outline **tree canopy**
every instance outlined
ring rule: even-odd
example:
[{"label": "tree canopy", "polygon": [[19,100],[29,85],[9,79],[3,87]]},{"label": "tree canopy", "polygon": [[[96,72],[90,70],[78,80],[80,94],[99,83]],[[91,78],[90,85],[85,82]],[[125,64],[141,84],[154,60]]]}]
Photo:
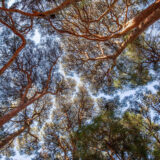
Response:
[{"label": "tree canopy", "polygon": [[[27,155],[28,159],[39,160],[99,160],[103,159],[112,160],[127,160],[131,159],[140,160],[156,160],[160,159],[160,123],[159,119],[160,113],[160,31],[160,0],[26,0],[1,0],[0,5],[0,116],[0,158],[4,158],[9,159],[17,156],[17,152],[21,155]],[[40,41],[33,40],[36,30],[40,37]],[[130,91],[129,95],[125,95],[126,91]],[[152,84],[154,89],[150,89]]]}]

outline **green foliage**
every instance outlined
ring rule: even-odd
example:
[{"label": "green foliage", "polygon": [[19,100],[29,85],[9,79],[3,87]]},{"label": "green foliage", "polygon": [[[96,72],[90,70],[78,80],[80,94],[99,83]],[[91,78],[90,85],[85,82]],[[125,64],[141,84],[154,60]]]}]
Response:
[{"label": "green foliage", "polygon": [[150,145],[154,142],[152,142],[152,138],[148,133],[147,129],[145,127],[145,122],[146,120],[140,114],[136,114],[127,112],[125,112],[122,118],[120,118],[116,117],[115,113],[111,112],[105,112],[93,120],[92,124],[85,126],[79,130],[75,133],[75,137],[79,140],[77,142],[78,152],[79,158],[86,159],[87,159],[91,156],[96,157],[98,156],[98,159],[110,159],[111,157],[110,153],[111,151],[113,157],[120,157],[126,159],[150,159],[149,156],[153,156],[157,158],[154,159],[158,159],[159,154],[158,150],[155,146],[154,148],[155,148],[152,152],[152,146],[150,149]]},{"label": "green foliage", "polygon": [[[25,14],[40,13],[51,10],[67,1],[63,0],[26,0],[17,0],[10,8],[4,9],[1,2],[0,23],[0,68],[3,67],[14,54],[17,49],[21,44],[21,38],[16,35],[15,31],[22,35],[26,40],[27,44],[0,78],[0,118],[19,107],[24,106],[28,103],[27,107],[20,111],[0,129],[0,145],[4,139],[5,145],[0,153],[8,158],[14,156],[14,147],[20,154],[35,155],[34,160],[66,160],[109,160],[113,159],[134,160],[160,160],[160,105],[160,91],[155,96],[151,93],[145,94],[138,93],[136,99],[126,98],[124,100],[128,105],[119,100],[115,95],[120,89],[141,87],[155,80],[159,80],[160,66],[159,60],[160,54],[160,47],[159,35],[153,32],[159,31],[159,26],[152,26],[153,33],[148,30],[140,35],[131,43],[127,44],[125,48],[122,47],[130,37],[132,33],[136,32],[136,27],[122,35],[121,33],[129,20],[137,16],[140,12],[151,4],[154,0],[82,0],[72,1],[73,3],[66,6],[61,6],[63,9],[51,15],[44,16],[43,14],[29,16]],[[41,37],[39,45],[31,40],[36,28],[39,32]],[[114,100],[110,104],[105,98],[99,97],[101,94],[105,96],[110,95]],[[42,93],[43,97],[39,98],[33,103],[34,97],[35,99]],[[80,83],[76,81],[74,75],[78,76]],[[16,134],[21,128],[25,128],[23,131]],[[14,135],[11,139],[7,139],[10,135]],[[154,75],[150,72],[154,70]],[[3,2],[7,5],[8,1]],[[66,33],[61,35],[58,33]],[[117,52],[121,49],[121,53]],[[157,84],[157,91],[159,87]],[[47,95],[44,96],[45,91]],[[48,96],[52,94],[55,96]]]}]

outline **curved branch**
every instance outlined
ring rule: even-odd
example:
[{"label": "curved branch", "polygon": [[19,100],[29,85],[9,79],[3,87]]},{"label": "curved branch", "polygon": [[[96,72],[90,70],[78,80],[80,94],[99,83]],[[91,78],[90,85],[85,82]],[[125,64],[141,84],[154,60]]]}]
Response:
[{"label": "curved branch", "polygon": [[[90,58],[89,56],[86,60],[83,61],[94,60],[92,61],[97,60],[106,60],[111,59],[116,60],[118,56],[122,53],[129,43],[131,43],[143,32],[151,25],[155,22],[160,19],[160,7],[158,7],[156,10],[152,11],[152,13],[148,16],[143,18],[143,21],[140,22],[139,25],[136,26],[135,30],[132,31],[129,35],[126,41],[124,41],[116,52],[112,55],[105,55],[94,58]],[[157,1],[159,1],[159,5],[160,5],[160,0]]]},{"label": "curved branch", "polygon": [[17,35],[17,36],[21,38],[22,42],[20,46],[15,52],[8,62],[0,69],[0,75],[3,74],[4,71],[9,67],[10,67],[10,66],[18,55],[19,55],[20,51],[24,48],[26,44],[26,40],[22,34],[20,33],[14,28],[10,26],[6,23],[4,21],[0,20],[0,24],[1,23],[13,31],[13,33]]},{"label": "curved branch", "polygon": [[31,13],[25,12],[21,10],[17,9],[9,9],[2,7],[0,7],[0,10],[11,12],[16,13],[18,13],[22,15],[33,17],[37,17],[48,16],[56,13],[62,10],[72,4],[76,2],[82,1],[80,0],[66,0],[57,7],[47,11],[43,12],[37,12]]},{"label": "curved branch", "polygon": [[27,127],[28,126],[25,126],[21,128],[17,131],[7,136],[6,138],[1,140],[0,143],[0,148],[4,147],[6,145],[12,140],[22,133]]}]

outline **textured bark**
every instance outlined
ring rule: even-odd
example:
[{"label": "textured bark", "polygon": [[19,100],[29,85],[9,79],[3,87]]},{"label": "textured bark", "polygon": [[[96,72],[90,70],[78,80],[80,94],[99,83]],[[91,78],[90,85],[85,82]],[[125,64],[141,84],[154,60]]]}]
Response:
[{"label": "textured bark", "polygon": [[114,54],[110,55],[106,55],[94,58],[89,58],[85,61],[92,60],[106,60],[111,59],[116,60],[117,57],[122,53],[129,43],[131,43],[143,32],[151,25],[155,22],[159,20],[160,18],[160,0],[158,0],[150,6],[139,14],[139,15],[132,19],[128,22],[127,23],[124,28],[120,33],[116,34],[111,37],[109,37],[99,40],[101,41],[105,41],[111,38],[118,38],[123,35],[127,34],[130,30],[131,33],[128,36],[127,40],[124,41],[119,48]]},{"label": "textured bark", "polygon": [[[157,11],[160,10],[160,0],[157,0],[156,2],[151,5],[147,8],[142,11],[135,17],[130,20],[123,26],[123,30],[118,34],[122,35],[125,34],[135,28],[139,27],[140,24],[145,23],[147,22],[145,21],[151,21],[150,25],[155,22],[152,22],[152,19],[150,19],[150,16],[153,15],[155,16],[153,21],[157,21],[160,17],[160,13],[159,15]],[[158,15],[156,16],[155,14],[157,13]],[[145,27],[144,30],[146,29]]]},{"label": "textured bark", "polygon": [[158,9],[152,11],[148,16],[143,18],[143,19],[144,20],[139,23],[138,24],[135,29],[136,30],[133,30],[130,34],[128,39],[122,44],[120,49],[119,49],[115,55],[117,56],[122,53],[122,52],[126,47],[128,44],[132,42],[143,32],[151,25],[155,22],[160,19],[160,0],[159,3],[159,8],[156,8]]},{"label": "textured bark", "polygon": [[[127,33],[132,31],[138,27],[139,27],[140,24],[145,23],[150,19],[151,21],[151,22],[147,27],[152,24],[160,18],[159,10],[160,8],[160,0],[158,0],[156,1],[148,7],[142,11],[136,16],[127,22],[123,24],[120,25],[122,25],[122,29],[120,31],[111,33],[110,35],[105,36],[97,34],[92,35],[91,36],[87,30],[86,33],[84,33],[80,34],[72,31],[73,30],[60,31],[57,29],[58,32],[62,33],[66,33],[71,34],[77,37],[82,37],[89,40],[98,41],[106,41],[111,39],[112,38],[120,38],[122,36],[126,35]],[[111,10],[107,10],[104,14],[102,14],[98,20],[94,20],[93,22],[98,22],[96,21],[101,20],[101,16],[102,17],[110,11]],[[112,8],[116,2],[115,0],[111,7],[113,11],[115,9],[113,8]],[[154,15],[154,20],[151,20],[149,17],[152,15],[152,16]],[[86,24],[89,24],[93,21],[85,21]],[[144,31],[147,28],[145,27],[141,29]],[[156,16],[155,13],[157,14]]]}]

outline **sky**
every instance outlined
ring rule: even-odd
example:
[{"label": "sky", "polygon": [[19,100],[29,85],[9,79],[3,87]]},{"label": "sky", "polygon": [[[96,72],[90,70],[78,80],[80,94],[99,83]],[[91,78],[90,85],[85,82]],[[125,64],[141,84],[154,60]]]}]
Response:
[{"label": "sky", "polygon": [[[144,86],[143,85],[143,89],[142,87],[138,87],[134,89],[126,89],[126,88],[122,90],[120,90],[115,94],[111,96],[103,93],[101,93],[96,96],[91,94],[91,91],[90,94],[94,99],[101,98],[105,98],[107,100],[115,98],[117,96],[121,97],[120,98],[120,101],[123,101],[124,99],[125,98],[133,95],[134,96],[139,90],[139,92],[143,92],[144,90],[144,93],[146,89],[151,91],[154,94],[156,94],[157,91],[155,87],[153,86],[159,85],[159,81],[158,80],[156,81],[150,82]],[[11,160],[31,160],[34,156],[35,155],[30,156],[26,155],[20,155],[17,149],[15,148],[16,155],[14,157],[10,157],[13,159]],[[83,83],[78,75],[74,73],[71,78],[75,79],[77,83],[77,88],[78,90],[78,86],[84,85]],[[37,29],[35,32],[35,33],[32,38],[35,42],[37,45],[40,41],[41,37]],[[61,64],[60,63],[59,71],[62,75],[66,77],[66,75]],[[4,160],[5,160],[5,156],[4,158],[1,159]],[[152,74],[154,74],[153,72]],[[69,77],[68,75],[67,77]]]},{"label": "sky", "polygon": [[[157,79],[157,81],[150,82],[142,88],[143,87],[138,87],[134,89],[127,89],[118,91],[115,95],[109,96],[111,95],[107,95],[103,93],[100,93],[100,94],[96,96],[92,95],[91,96],[96,99],[96,98],[100,98],[102,97],[108,99],[112,99],[117,96],[121,97],[120,98],[120,101],[123,101],[123,99],[130,96],[135,95],[135,93],[138,91],[142,91],[143,93],[143,89],[145,91],[146,89],[151,91],[154,94],[156,94],[157,91],[155,87],[153,86],[158,85],[160,85],[160,83]],[[32,160],[30,159],[34,156],[23,155],[20,155],[16,148],[15,147],[16,156],[10,158],[13,160]],[[41,37],[38,31],[38,29],[36,29],[34,35],[33,34],[32,38],[36,44],[40,43]],[[77,89],[79,85],[84,85],[80,78],[77,74],[73,74],[72,78],[76,80],[77,84]],[[66,76],[63,69],[61,64],[60,63],[59,72],[64,76]],[[16,1],[14,0],[10,0],[8,4],[8,8],[9,7]],[[2,160],[5,160],[5,157],[3,157]]]},{"label": "sky", "polygon": [[8,3],[8,7],[9,7],[14,3],[17,1],[15,0],[9,0]]}]

